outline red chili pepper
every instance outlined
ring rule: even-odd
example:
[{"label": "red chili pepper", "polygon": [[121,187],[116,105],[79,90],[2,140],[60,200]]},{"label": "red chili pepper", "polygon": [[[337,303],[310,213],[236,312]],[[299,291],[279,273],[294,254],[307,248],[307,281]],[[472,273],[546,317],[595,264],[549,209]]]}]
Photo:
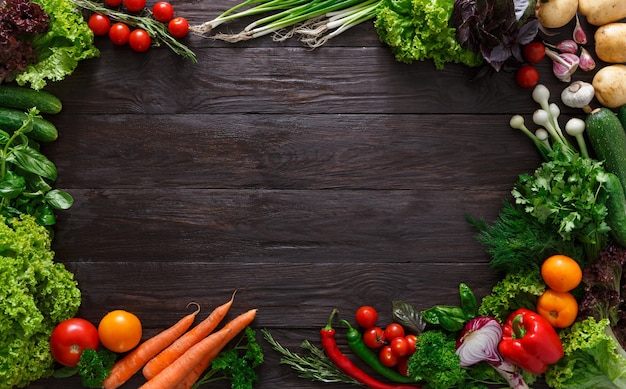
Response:
[{"label": "red chili pepper", "polygon": [[503,327],[503,335],[498,347],[502,356],[517,366],[534,374],[540,374],[546,371],[548,365],[556,362],[562,357],[564,352],[561,340],[555,330],[549,322],[537,313],[528,309],[520,308],[509,315]]},{"label": "red chili pepper", "polygon": [[327,325],[320,330],[321,338],[321,343],[325,352],[329,358],[340,369],[345,373],[359,382],[372,389],[419,389],[419,386],[404,384],[389,384],[378,380],[372,377],[353,363],[350,359],[341,352],[337,345],[335,336],[336,332],[332,327],[332,320],[337,312],[336,308],[331,314]]}]

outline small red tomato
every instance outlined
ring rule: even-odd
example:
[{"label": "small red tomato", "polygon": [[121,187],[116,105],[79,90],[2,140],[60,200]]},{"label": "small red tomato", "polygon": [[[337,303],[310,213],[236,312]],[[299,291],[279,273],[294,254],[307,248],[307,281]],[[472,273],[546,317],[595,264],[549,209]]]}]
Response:
[{"label": "small red tomato", "polygon": [[533,63],[540,62],[544,58],[545,54],[545,45],[540,42],[531,42],[523,47],[523,55],[527,62]]},{"label": "small red tomato", "polygon": [[130,12],[138,12],[144,9],[146,5],[146,0],[123,0],[124,7]]},{"label": "small red tomato", "polygon": [[99,340],[97,328],[90,322],[84,319],[78,318],[72,318],[58,324],[51,333],[50,342],[50,350],[53,357],[56,361],[65,366],[74,367],[78,364],[81,355],[84,349],[97,349],[99,345]]},{"label": "small red tomato", "polygon": [[363,328],[369,328],[374,327],[378,319],[378,313],[374,307],[365,305],[357,309],[356,314],[356,321],[359,326]]},{"label": "small red tomato", "polygon": [[390,346],[388,345],[380,349],[379,354],[379,359],[381,363],[385,366],[389,367],[393,367],[397,365],[399,361],[399,359],[393,352]]},{"label": "small red tomato", "polygon": [[388,341],[389,340],[399,337],[404,337],[405,335],[405,331],[401,324],[397,323],[390,323],[385,329],[385,337]]},{"label": "small red tomato", "polygon": [[403,337],[397,337],[392,339],[389,343],[390,348],[391,347],[393,353],[399,358],[401,358],[407,356],[409,352],[409,346],[407,340]]},{"label": "small red tomato", "polygon": [[104,2],[107,6],[112,7],[117,7],[121,5],[123,0],[104,0]]},{"label": "small red tomato", "polygon": [[366,345],[370,348],[374,349],[378,349],[383,346],[384,346],[385,342],[384,331],[381,327],[372,327],[367,329],[363,333],[363,340]]},{"label": "small red tomato", "polygon": [[158,21],[166,23],[172,19],[174,15],[174,9],[171,3],[164,1],[160,1],[155,3],[152,9],[153,17]]},{"label": "small red tomato", "polygon": [[407,357],[405,357],[400,359],[396,367],[396,368],[400,374],[402,374],[404,376],[408,376],[408,370],[409,358]]},{"label": "small red tomato", "polygon": [[409,347],[409,351],[408,355],[412,355],[416,350],[417,336],[413,334],[407,334],[405,337],[406,340]]},{"label": "small red tomato", "polygon": [[105,15],[94,13],[89,18],[88,22],[88,26],[96,36],[101,36],[106,35],[109,31],[111,24],[109,17]]},{"label": "small red tomato", "polygon": [[130,33],[129,40],[129,44],[132,50],[139,52],[144,52],[150,48],[151,44],[151,39],[149,35],[145,30],[141,29],[135,29]]},{"label": "small red tomato", "polygon": [[519,86],[523,88],[529,88],[533,87],[537,84],[539,79],[539,75],[537,70],[534,66],[528,65],[522,65],[516,73],[516,81]]},{"label": "small red tomato", "polygon": [[130,33],[130,28],[125,24],[121,22],[117,22],[112,25],[109,31],[109,37],[112,42],[116,45],[123,45],[127,43],[129,39]]},{"label": "small red tomato", "polygon": [[168,30],[172,36],[179,39],[184,37],[188,34],[189,28],[188,22],[185,18],[181,17],[176,17],[169,21],[168,26]]}]

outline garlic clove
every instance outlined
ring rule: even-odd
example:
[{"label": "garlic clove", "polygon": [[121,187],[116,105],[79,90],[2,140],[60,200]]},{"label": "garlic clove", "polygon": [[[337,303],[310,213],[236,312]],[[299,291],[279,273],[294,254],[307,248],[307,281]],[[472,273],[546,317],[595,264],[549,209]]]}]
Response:
[{"label": "garlic clove", "polygon": [[573,33],[573,40],[577,43],[582,45],[587,43],[587,37],[585,32],[581,25],[579,20],[578,13],[576,13],[576,22],[575,27]]},{"label": "garlic clove", "polygon": [[596,68],[596,63],[595,61],[589,52],[589,51],[584,48],[581,48],[581,52],[579,56],[579,67],[584,71],[590,71]]}]

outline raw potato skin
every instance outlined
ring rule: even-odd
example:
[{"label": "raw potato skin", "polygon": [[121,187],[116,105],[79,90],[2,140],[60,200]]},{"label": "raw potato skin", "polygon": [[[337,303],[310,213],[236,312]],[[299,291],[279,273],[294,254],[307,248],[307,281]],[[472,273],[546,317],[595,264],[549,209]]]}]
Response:
[{"label": "raw potato skin", "polygon": [[599,70],[594,77],[592,83],[595,89],[595,96],[602,105],[608,108],[616,108],[620,107],[626,103],[626,65],[620,64],[605,66]]},{"label": "raw potato skin", "polygon": [[600,26],[626,18],[626,0],[579,0],[579,12],[586,17],[588,23],[596,26]]},{"label": "raw potato skin", "polygon": [[[543,2],[540,0],[536,2],[535,11],[535,15],[538,19],[541,25],[547,28],[559,28],[564,26],[570,22],[575,17],[578,7],[579,0],[550,0],[547,2]],[[622,1],[626,2],[626,0],[618,0]]]},{"label": "raw potato skin", "polygon": [[[607,63],[621,63],[626,62],[626,23],[609,23],[598,28],[594,36],[595,42],[595,51],[598,58]],[[626,5],[626,0],[622,0],[623,1]]]}]

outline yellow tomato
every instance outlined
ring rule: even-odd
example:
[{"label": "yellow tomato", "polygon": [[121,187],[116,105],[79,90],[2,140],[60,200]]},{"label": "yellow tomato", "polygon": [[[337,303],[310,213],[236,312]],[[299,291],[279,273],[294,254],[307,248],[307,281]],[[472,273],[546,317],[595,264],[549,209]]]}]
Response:
[{"label": "yellow tomato", "polygon": [[114,310],[105,315],[101,320],[98,327],[98,333],[101,344],[105,346],[109,350],[120,353],[128,351],[132,349],[138,345],[142,336],[142,326],[140,321],[137,316],[129,312],[122,310]]},{"label": "yellow tomato", "polygon": [[561,292],[551,289],[547,289],[539,298],[537,304],[537,312],[548,321],[556,328],[565,328],[571,326],[574,322],[578,314],[578,303],[574,296],[569,292]]},{"label": "yellow tomato", "polygon": [[567,292],[572,290],[579,285],[582,279],[582,270],[578,263],[573,259],[564,255],[554,255],[545,260],[541,267],[541,274],[544,281],[548,287],[561,292]]}]

